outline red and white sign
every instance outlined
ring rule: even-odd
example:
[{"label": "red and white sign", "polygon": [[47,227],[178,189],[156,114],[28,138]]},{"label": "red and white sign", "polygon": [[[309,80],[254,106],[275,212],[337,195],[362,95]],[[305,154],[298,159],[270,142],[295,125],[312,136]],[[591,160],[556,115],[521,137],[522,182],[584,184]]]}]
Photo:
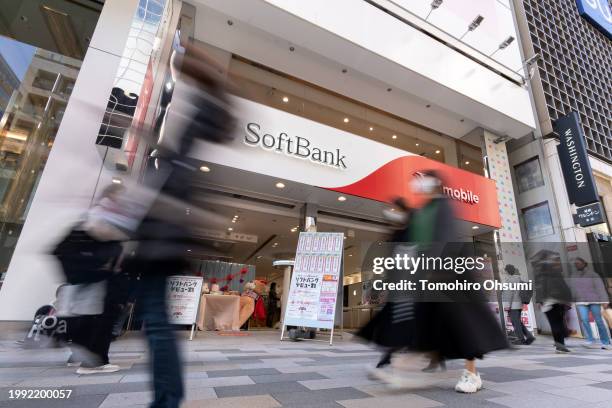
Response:
[{"label": "red and white sign", "polygon": [[[416,173],[428,170],[436,170],[444,179],[445,192],[454,199],[457,215],[464,220],[497,228],[501,227],[495,182],[479,175],[435,161],[282,111],[234,96],[233,100],[238,118],[236,139],[229,146],[199,142],[193,153],[193,157],[201,160],[302,183],[378,201],[387,202],[398,196],[406,198],[410,205],[418,207],[422,200],[410,192],[409,183]],[[178,82],[175,92],[181,92],[181,86]],[[177,98],[177,104],[181,104],[181,98]],[[175,106],[179,112],[182,106]],[[174,133],[170,129],[167,134]]]}]

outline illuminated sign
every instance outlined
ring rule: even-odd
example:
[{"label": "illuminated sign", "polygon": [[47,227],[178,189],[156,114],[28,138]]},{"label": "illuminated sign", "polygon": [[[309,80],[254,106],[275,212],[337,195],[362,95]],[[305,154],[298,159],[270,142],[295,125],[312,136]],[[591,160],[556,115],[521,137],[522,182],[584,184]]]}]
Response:
[{"label": "illuminated sign", "polygon": [[608,0],[576,0],[577,7],[580,15],[587,20],[609,38],[612,39],[612,12]]}]

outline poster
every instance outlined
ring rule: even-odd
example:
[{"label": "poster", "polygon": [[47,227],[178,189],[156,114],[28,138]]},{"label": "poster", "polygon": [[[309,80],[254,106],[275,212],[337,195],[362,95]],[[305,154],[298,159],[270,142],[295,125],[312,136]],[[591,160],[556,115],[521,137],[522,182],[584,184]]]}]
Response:
[{"label": "poster", "polygon": [[202,287],[203,278],[194,276],[171,276],[167,278],[167,288],[166,292],[167,306],[169,322],[172,324],[187,325],[195,324],[197,316]]},{"label": "poster", "polygon": [[288,302],[284,320],[285,325],[290,325],[329,329],[333,328],[338,292],[338,286],[341,279],[341,274],[344,237],[343,233],[324,233],[302,232],[299,238],[288,298]]}]

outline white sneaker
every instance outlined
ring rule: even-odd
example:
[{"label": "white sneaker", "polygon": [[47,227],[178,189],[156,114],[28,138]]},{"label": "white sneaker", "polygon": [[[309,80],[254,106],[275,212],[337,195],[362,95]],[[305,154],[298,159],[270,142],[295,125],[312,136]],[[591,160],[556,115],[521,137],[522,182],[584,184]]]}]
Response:
[{"label": "white sneaker", "polygon": [[120,370],[120,366],[112,364],[106,364],[106,365],[95,367],[79,367],[76,372],[78,374],[83,375],[101,373],[109,373],[116,372]]},{"label": "white sneaker", "polygon": [[584,348],[591,349],[599,349],[599,346],[594,342],[586,342],[582,343],[582,345]]},{"label": "white sneaker", "polygon": [[601,347],[601,349],[606,350],[612,350],[612,346],[609,344],[602,344]]},{"label": "white sneaker", "polygon": [[465,369],[464,368],[462,375],[459,380],[455,387],[455,391],[463,393],[474,393],[482,388],[482,382],[480,374],[475,374]]}]

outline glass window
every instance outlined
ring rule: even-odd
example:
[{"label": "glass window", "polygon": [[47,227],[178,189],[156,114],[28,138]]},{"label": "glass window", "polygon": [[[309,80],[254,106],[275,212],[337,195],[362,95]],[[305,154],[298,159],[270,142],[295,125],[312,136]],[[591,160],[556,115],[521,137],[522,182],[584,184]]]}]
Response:
[{"label": "glass window", "polygon": [[532,239],[553,234],[554,231],[551,217],[548,202],[543,202],[533,206],[525,208],[522,211],[523,219],[528,239]]},{"label": "glass window", "polygon": [[0,287],[31,204],[80,68],[82,60],[95,27],[102,5],[88,0],[79,2],[64,0],[48,1],[31,0],[27,1],[3,1],[0,10],[0,90]]},{"label": "glass window", "polygon": [[544,185],[543,177],[538,157],[535,157],[515,166],[514,167],[516,180],[519,192],[522,193]]}]

